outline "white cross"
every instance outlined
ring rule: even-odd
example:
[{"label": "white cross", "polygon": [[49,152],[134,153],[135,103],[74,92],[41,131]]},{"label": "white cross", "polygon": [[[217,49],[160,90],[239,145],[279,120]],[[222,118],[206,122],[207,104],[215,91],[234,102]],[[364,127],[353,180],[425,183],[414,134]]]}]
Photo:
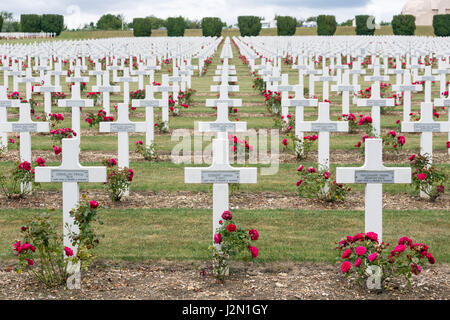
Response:
[{"label": "white cross", "polygon": [[425,101],[423,102],[432,102],[432,82],[434,81],[438,81],[440,77],[434,76],[432,76],[432,71],[431,66],[427,66],[426,68],[425,66],[425,74],[422,76],[417,77],[418,81],[424,81],[425,83]]},{"label": "white cross", "polygon": [[[376,82],[372,85],[371,94],[371,99],[358,99],[357,104],[359,106],[371,106],[371,114],[373,122],[372,124],[374,129],[374,134],[379,137],[381,130],[380,107],[392,106],[396,105],[394,99],[382,99],[380,95],[380,83],[378,80],[374,80]],[[375,76],[373,77],[366,77],[366,81],[373,81],[372,79],[381,79],[385,76]]]},{"label": "white cross", "polygon": [[[435,106],[445,107],[449,107],[449,111],[450,109],[450,97],[446,99],[439,98],[441,99],[435,99]],[[448,141],[450,141],[450,133],[449,131],[448,137]],[[450,155],[450,149],[449,147],[448,152]],[[450,122],[450,115],[448,121]],[[449,93],[450,91],[450,85],[449,87]]]},{"label": "white cross", "polygon": [[4,78],[3,82],[3,86],[8,87],[9,85],[9,75],[11,70],[12,72],[12,68],[10,67],[9,66],[9,62],[8,60],[4,60],[4,63],[6,63],[6,65],[0,66],[0,71],[3,71],[3,78]]},{"label": "white cross", "polygon": [[268,90],[275,91],[278,86],[278,83],[282,81],[279,70],[276,68],[275,67],[271,75],[270,73],[266,79],[267,85],[266,83],[267,89]]},{"label": "white cross", "polygon": [[[396,86],[393,87],[397,88],[401,85],[402,79],[402,75],[408,70],[402,69],[402,65],[399,54],[396,57],[396,68],[392,70],[392,69],[387,72],[390,74],[395,74],[396,76]],[[399,91],[396,92],[399,93]]]},{"label": "white cross", "polygon": [[329,71],[328,67],[325,66],[325,62],[324,64],[324,67],[322,72],[322,76],[317,78],[318,81],[322,81],[323,83],[323,91],[322,89],[323,95],[323,100],[328,100],[329,98],[329,82],[335,82],[337,81],[337,77],[331,76],[329,75]]},{"label": "white cross", "polygon": [[152,85],[146,85],[145,93],[146,93],[145,99],[132,99],[132,107],[145,107],[145,123],[147,124],[146,129],[146,146],[152,146],[154,139],[154,107],[162,107],[166,104],[164,99],[155,99],[154,96],[155,87]]},{"label": "white cross", "polygon": [[129,107],[128,103],[119,103],[118,106],[117,117],[117,121],[113,122],[100,122],[99,128],[99,132],[118,132],[118,166],[122,168],[129,167],[129,139],[128,132],[146,132],[146,128],[147,124],[144,122],[133,122],[129,120]]},{"label": "white cross", "polygon": [[[196,183],[194,184],[204,183],[213,184],[213,239],[216,231],[220,226],[219,221],[223,212],[229,210],[229,183],[257,183],[257,168],[234,168],[229,165],[229,152],[230,148],[227,134],[228,126],[223,126],[224,131],[218,131],[218,138],[213,140],[212,153],[213,154],[212,165],[206,168],[185,168],[185,183]],[[220,104],[222,109],[225,105]],[[221,130],[221,128],[217,127],[215,129]]]},{"label": "white cross", "polygon": [[[29,103],[12,103],[9,107],[19,108],[19,121],[15,122],[0,122],[0,132],[20,132],[20,161],[22,162],[26,161],[30,163],[32,158],[31,153],[32,151],[31,136],[30,132],[49,132],[49,122],[33,122],[31,119],[31,109]],[[22,185],[21,189],[29,192],[32,188],[31,184],[27,185]]]},{"label": "white cross", "polygon": [[53,76],[55,77],[55,86],[60,86],[60,76],[66,75],[68,73],[64,71],[63,72],[61,66],[61,62],[60,61],[56,63],[55,64],[55,70],[53,71],[49,71],[48,73]]},{"label": "white cross", "polygon": [[114,92],[120,92],[120,86],[111,86],[110,84],[109,75],[109,71],[107,71],[107,72],[103,74],[103,84],[100,86],[93,86],[92,88],[93,92],[101,92],[102,94],[103,109],[108,117],[110,114],[110,94]]},{"label": "white cross", "polygon": [[170,86],[169,83],[169,77],[166,73],[162,75],[162,80],[161,85],[156,87],[156,91],[158,92],[162,92],[162,99],[164,103],[162,107],[162,120],[164,123],[166,128],[170,127],[169,126],[169,111],[168,106],[169,92],[172,92],[174,96],[175,94],[174,90],[174,86]]},{"label": "white cross", "polygon": [[410,117],[411,109],[411,93],[414,92],[422,91],[423,88],[422,85],[412,85],[411,79],[411,75],[409,71],[404,72],[404,81],[402,85],[397,85],[393,86],[393,90],[404,93],[403,94],[403,106],[404,104],[403,111],[403,121],[409,121]]},{"label": "white cross", "polygon": [[307,66],[303,64],[300,64],[300,56],[299,58],[299,63],[298,65],[294,65],[293,64],[292,69],[297,69],[298,71],[299,77],[299,85],[305,86],[304,85],[304,76],[306,72]]},{"label": "white cross", "polygon": [[450,122],[438,122],[434,121],[433,116],[433,103],[423,102],[425,103],[421,103],[421,117],[419,121],[415,122],[406,121],[402,122],[402,132],[421,132],[421,138],[420,142],[422,155],[428,154],[430,157],[430,165],[432,161],[433,145],[433,132],[450,132]]},{"label": "white cross", "polygon": [[[290,104],[289,99],[289,92],[295,90],[295,86],[291,85],[289,85],[289,80],[288,82],[289,75],[287,74],[282,74],[281,79],[281,85],[274,88],[274,90],[275,90],[281,93],[281,103],[282,113],[281,113],[284,118],[286,118],[289,112],[289,108]],[[298,84],[302,87],[303,88],[302,84]],[[298,72],[301,72],[300,68]]]},{"label": "white cross", "polygon": [[[18,108],[19,106],[20,100],[16,99],[8,99],[7,94],[7,87],[5,86],[0,86],[0,123],[6,123],[7,121],[7,108],[10,107],[14,107]],[[0,148],[6,150],[7,150],[8,144],[8,133],[1,130],[0,131]]]},{"label": "white cross", "polygon": [[[68,247],[72,249],[76,258],[78,247],[73,245],[70,239],[71,233],[79,235],[79,229],[74,224],[74,219],[70,215],[70,211],[76,207],[79,201],[79,188],[78,183],[83,182],[96,183],[106,182],[106,167],[85,167],[79,164],[80,138],[73,138],[69,139],[62,139],[62,164],[57,167],[36,167],[35,172],[35,182],[62,182],[63,202],[63,226],[64,246]],[[70,261],[67,267],[67,271],[70,275],[67,283],[68,289],[80,289],[80,283],[81,279],[80,272],[80,264],[73,265]]]},{"label": "white cross", "polygon": [[444,94],[443,94],[446,88],[446,82],[447,74],[450,74],[450,67],[448,62],[441,59],[439,59],[439,65],[437,70],[433,69],[432,72],[439,75],[440,79],[439,78],[440,84],[440,94],[441,98],[444,98]]},{"label": "white cross", "polygon": [[138,70],[132,70],[131,73],[133,75],[137,75],[138,77],[138,88],[139,90],[143,90],[144,88],[144,76],[149,76],[153,74],[154,74],[154,70],[152,70],[145,68],[145,66],[141,64],[139,64]]},{"label": "white cross", "polygon": [[[361,58],[362,57],[358,56],[357,60],[353,63],[351,71],[350,69],[349,71],[352,76],[352,82],[353,86],[358,86],[359,84],[359,76],[366,73],[366,70],[361,69]],[[357,96],[355,95],[353,99],[353,104],[357,104]]]},{"label": "white cross", "polygon": [[[241,107],[242,105],[242,99],[232,99],[228,97],[228,91],[227,86],[218,86],[220,94],[218,99],[207,99],[206,102],[206,107],[214,107],[218,105],[220,103],[226,103],[228,107]],[[213,88],[213,86],[210,87]]]},{"label": "white cross", "polygon": [[52,107],[51,102],[51,93],[54,92],[60,92],[62,91],[61,86],[53,86],[51,82],[51,75],[47,73],[44,77],[44,84],[41,86],[36,86],[35,89],[36,92],[44,93],[44,111],[48,120],[52,111],[51,108]]},{"label": "white cross", "polygon": [[114,56],[113,60],[113,64],[111,66],[107,66],[107,70],[112,70],[113,72],[113,82],[118,82],[117,71],[120,70],[124,70],[123,64],[122,66],[120,66],[118,65],[118,61]]},{"label": "white cross", "polygon": [[316,70],[314,67],[314,63],[311,64],[306,72],[305,72],[308,76],[309,74],[309,96],[312,97],[315,95],[315,81],[317,81],[315,75],[321,74],[322,72],[322,70]]},{"label": "white cross", "polygon": [[33,77],[31,68],[27,68],[25,77],[17,79],[20,82],[26,83],[26,100],[29,101],[32,97],[32,83],[36,83],[40,82],[40,79],[37,77]]},{"label": "white cross", "polygon": [[350,82],[350,75],[349,70],[345,71],[342,77],[343,79],[341,84],[339,85],[333,85],[332,87],[332,91],[341,92],[342,92],[342,114],[349,114],[350,112],[350,92],[354,93],[359,91],[361,86],[357,85],[351,85]]},{"label": "white cross", "polygon": [[[295,107],[295,123],[300,123],[304,121],[304,107],[318,106],[318,99],[308,99],[304,98],[304,89],[300,84],[294,87],[295,96],[294,99],[289,99],[289,106]],[[300,141],[303,141],[304,134],[296,125],[295,131],[295,135]],[[301,142],[297,143],[297,149],[301,147]]]},{"label": "white cross", "polygon": [[47,61],[48,61],[46,57],[41,57],[39,63],[39,65],[34,67],[33,69],[40,72],[39,78],[41,81],[44,80],[44,73],[45,71],[49,71],[51,68],[48,66]]},{"label": "white cross", "polygon": [[[337,85],[341,85],[342,79],[342,71],[348,69],[348,65],[342,65],[341,56],[341,54],[337,54],[336,58],[337,60],[337,64],[332,68],[330,69],[334,69],[337,70],[337,75],[336,73],[337,81]],[[332,61],[334,61],[333,58]]]},{"label": "white cross", "polygon": [[[102,76],[107,73],[109,73],[109,71],[103,71],[102,68],[101,62],[97,61],[96,60],[95,69],[96,70],[93,70],[89,71],[89,75],[92,76],[96,76],[96,82],[97,86],[101,86],[102,82]],[[92,90],[95,92],[98,92],[94,90]]]},{"label": "white cross", "polygon": [[139,78],[135,77],[130,77],[129,74],[129,69],[127,68],[126,67],[123,71],[123,77],[119,77],[117,78],[117,82],[122,82],[123,84],[124,97],[124,101],[123,103],[129,104],[130,99],[129,84],[131,82],[137,82]]},{"label": "white cross", "polygon": [[384,167],[382,159],[382,139],[366,139],[365,144],[365,162],[363,166],[358,168],[352,168],[348,167],[336,169],[337,183],[358,184],[366,184],[365,191],[365,232],[374,232],[378,234],[380,244],[382,240],[382,221],[383,203],[382,192],[383,184],[407,184],[411,183],[411,168],[397,167]]},{"label": "white cross", "polygon": [[93,100],[89,99],[81,99],[80,83],[85,82],[89,82],[89,77],[80,77],[80,69],[76,68],[74,77],[66,77],[66,82],[72,83],[73,82],[71,98],[69,99],[62,99],[58,100],[58,107],[67,107],[71,108],[72,114],[72,130],[75,131],[79,138],[81,136],[81,132],[80,117],[81,113],[80,108],[87,107],[93,107]]},{"label": "white cross", "polygon": [[296,129],[303,132],[318,132],[319,139],[318,140],[318,162],[320,167],[326,170],[329,170],[329,158],[330,136],[330,132],[348,132],[349,125],[347,121],[330,121],[330,104],[326,102],[318,104],[318,121],[307,122],[303,121],[298,123],[296,121]]}]

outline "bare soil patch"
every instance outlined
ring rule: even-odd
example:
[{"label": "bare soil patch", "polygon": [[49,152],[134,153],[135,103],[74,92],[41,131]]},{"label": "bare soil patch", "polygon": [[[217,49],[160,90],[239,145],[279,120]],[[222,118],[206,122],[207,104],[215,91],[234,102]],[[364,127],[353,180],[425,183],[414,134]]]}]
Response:
[{"label": "bare soil patch", "polygon": [[379,292],[369,291],[357,285],[351,280],[346,280],[340,271],[339,266],[321,263],[270,263],[257,265],[237,263],[232,263],[230,278],[223,284],[218,283],[212,275],[211,263],[202,261],[186,262],[159,261],[144,263],[118,263],[98,262],[91,266],[88,271],[82,273],[81,290],[68,290],[63,287],[48,289],[34,280],[27,274],[18,275],[14,270],[14,263],[0,265],[0,299],[43,300],[64,299],[73,300],[94,299],[98,300],[109,299],[183,300],[187,299],[238,300],[353,300],[446,300],[450,298],[450,287],[449,280],[450,266],[446,264],[436,265],[422,272],[421,276],[412,278],[412,286],[408,288],[404,282],[392,282],[389,289]]},{"label": "bare soil patch", "polygon": [[[353,210],[364,211],[364,192],[350,192],[345,202],[330,203],[298,197],[295,193],[284,193],[266,192],[262,193],[246,192],[238,192],[230,196],[230,209],[256,210],[261,209],[306,210]],[[157,208],[168,208],[177,209],[181,208],[196,209],[212,209],[212,195],[207,192],[192,192],[184,191],[172,192],[162,191],[158,192],[146,191],[131,191],[130,196],[122,198],[121,202],[112,202],[105,191],[99,190],[86,190],[81,192],[90,199],[94,199],[100,202],[107,208],[121,209],[140,208],[148,209]],[[383,193],[383,201],[384,209],[389,210],[450,210],[450,195],[446,194],[433,203],[407,194],[393,194]],[[61,197],[61,191],[50,190],[46,191],[36,190],[33,195],[22,199],[7,199],[4,195],[0,195],[0,209],[51,208],[61,208],[62,204]]]}]

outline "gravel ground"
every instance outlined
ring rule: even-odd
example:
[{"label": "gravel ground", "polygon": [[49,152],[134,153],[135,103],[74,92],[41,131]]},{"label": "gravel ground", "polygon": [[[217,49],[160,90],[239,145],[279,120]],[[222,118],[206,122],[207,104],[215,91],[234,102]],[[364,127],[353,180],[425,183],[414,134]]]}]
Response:
[{"label": "gravel ground", "polygon": [[[349,194],[345,202],[328,203],[299,197],[294,193],[282,193],[266,192],[262,193],[244,192],[239,192],[230,196],[230,209],[254,210],[259,209],[274,209],[293,210],[297,209],[308,210],[364,210],[364,192],[353,192]],[[190,192],[184,191],[172,192],[162,191],[158,192],[146,191],[132,191],[129,197],[125,197],[119,202],[112,202],[103,190],[85,190],[81,193],[86,194],[88,199],[94,199],[100,202],[107,208],[125,209],[134,208],[170,208],[177,209],[181,208],[212,209],[212,198],[210,193],[204,192]],[[383,205],[385,210],[450,210],[450,195],[446,194],[439,198],[433,203],[406,194],[400,195],[383,193]],[[61,199],[61,191],[49,190],[36,190],[33,195],[22,199],[8,199],[0,193],[0,209],[49,208],[60,208],[62,204]]]},{"label": "gravel ground", "polygon": [[230,277],[224,284],[219,284],[211,274],[211,265],[206,262],[175,262],[161,261],[142,264],[126,263],[119,264],[102,262],[91,266],[88,272],[82,273],[82,289],[78,291],[67,290],[63,287],[48,289],[34,280],[27,274],[17,275],[12,264],[0,266],[0,299],[68,299],[72,300],[93,299],[139,299],[202,300],[206,299],[223,300],[344,300],[446,300],[450,299],[450,265],[440,264],[423,271],[420,277],[413,278],[411,288],[402,282],[391,283],[390,288],[380,292],[371,292],[358,286],[352,279],[347,280],[340,272],[337,265],[309,263],[278,263],[253,265],[233,264]]}]

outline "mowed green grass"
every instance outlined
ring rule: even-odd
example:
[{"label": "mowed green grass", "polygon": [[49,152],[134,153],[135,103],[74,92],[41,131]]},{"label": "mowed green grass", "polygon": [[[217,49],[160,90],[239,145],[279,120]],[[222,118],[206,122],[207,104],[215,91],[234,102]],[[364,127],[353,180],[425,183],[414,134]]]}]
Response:
[{"label": "mowed green grass", "polygon": [[[99,259],[125,260],[136,261],[165,259],[172,260],[206,260],[210,258],[207,250],[211,237],[211,210],[171,209],[136,209],[122,210],[111,208],[105,209],[101,214],[105,224],[97,229],[105,236],[96,252]],[[264,262],[277,261],[309,261],[332,262],[335,254],[334,243],[347,234],[354,234],[364,230],[364,213],[360,211],[308,210],[256,210],[235,210],[234,214],[244,226],[253,227],[260,231],[261,237],[256,244],[260,249],[260,260]],[[402,236],[409,236],[418,242],[426,242],[439,263],[450,262],[448,246],[450,235],[450,220],[445,210],[430,210],[416,211],[412,207],[410,211],[384,211],[384,240],[394,244]],[[177,164],[169,162],[153,163],[141,161],[129,164],[136,172],[131,189],[131,197],[134,191],[175,192],[181,191],[200,192],[211,192],[211,185],[184,184],[184,168],[195,164]],[[263,98],[254,91],[249,73],[249,68],[238,59],[238,54],[233,46],[234,59],[229,63],[236,65],[240,90],[235,96],[252,105],[240,108],[236,116],[241,121],[246,121],[248,128],[259,129],[273,128],[273,119],[267,113]],[[192,87],[197,90],[193,104],[188,110],[182,110],[181,117],[170,117],[170,128],[175,129],[193,129],[195,121],[215,121],[215,111],[204,106],[205,99],[212,98],[209,89],[216,66],[220,61],[216,54],[205,76],[192,78]],[[277,175],[265,176],[258,169],[258,183],[254,185],[241,185],[239,192],[248,193],[295,193],[297,177],[295,173],[298,163],[280,164]],[[34,214],[39,213],[42,209],[9,209],[0,211],[0,261],[11,259],[11,245],[20,234],[19,229]],[[81,152],[95,151],[117,153],[117,137],[104,135],[93,129],[82,136]],[[340,134],[331,136],[331,151],[351,151],[363,132],[353,134]],[[155,139],[156,151],[167,154],[179,142],[168,134],[162,135],[157,134]],[[33,159],[42,151],[51,150],[52,141],[48,135],[34,135],[33,139]],[[403,197],[416,194],[411,185],[385,185],[383,191]],[[402,118],[401,113],[397,111],[382,115],[382,129],[394,129],[396,120]],[[418,152],[420,135],[405,133],[407,140],[405,149],[412,153]],[[341,111],[340,104],[341,96],[332,95],[332,119],[336,119]],[[446,134],[435,134],[434,139],[434,150],[445,150]],[[71,120],[69,109],[53,107],[53,112],[64,112],[66,119],[62,125],[69,128]],[[283,65],[283,72],[289,72],[289,83],[297,83],[298,73]],[[43,190],[61,190],[61,183],[41,183]],[[305,108],[305,120],[317,119],[317,109]],[[418,111],[424,94],[414,94],[413,99],[413,110]],[[103,184],[80,184],[81,191],[89,189],[102,190]],[[133,152],[135,140],[144,140],[143,134],[133,134],[130,138],[130,151]],[[351,111],[357,114],[369,114],[370,109],[352,106]],[[0,160],[0,172],[12,168],[15,164]],[[450,163],[436,163],[450,175]],[[61,223],[61,211],[56,211],[53,216],[55,223]],[[83,120],[89,110],[82,110],[82,129],[88,129],[87,124]],[[202,150],[209,150],[210,140],[201,141]],[[121,95],[112,95],[112,104],[121,102]],[[359,192],[363,191],[363,186],[351,185],[352,191]],[[129,118],[138,121],[144,121],[133,111]],[[10,120],[17,119],[17,111],[9,111]],[[322,86],[316,83],[316,94],[321,95]],[[447,121],[447,112],[441,112],[441,121]],[[304,166],[317,166],[315,162],[305,161]],[[163,67],[162,73],[168,73],[172,65]],[[82,165],[99,165],[99,162],[87,162]],[[439,89],[436,83],[433,87],[435,97]],[[261,169],[270,165],[249,165]],[[160,81],[161,73],[157,73],[155,80]],[[332,163],[333,170],[342,164]],[[133,84],[129,90],[137,90],[137,85]],[[92,78],[87,91],[96,81]],[[283,136],[278,137],[280,150]],[[44,110],[41,104],[38,108],[39,114]],[[401,166],[409,166],[405,158]],[[350,32],[351,30],[338,29],[338,32]],[[47,162],[51,166],[60,164],[55,162]],[[42,96],[36,96],[38,101],[42,103]],[[355,161],[351,166],[362,166]],[[92,108],[95,113],[100,107]],[[190,112],[196,116],[187,117]],[[70,37],[63,33],[61,37]]]},{"label": "mowed green grass", "polygon": [[[99,259],[119,261],[124,260],[133,261],[156,260],[206,260],[210,258],[207,249],[210,243],[212,218],[210,210],[172,209],[133,209],[125,210],[103,209],[100,215],[104,223],[97,231],[105,236],[95,253]],[[333,262],[336,254],[335,242],[347,235],[353,235],[364,230],[364,218],[362,212],[346,211],[268,210],[233,210],[234,215],[243,225],[255,228],[260,232],[260,238],[255,244],[259,249],[259,262],[286,261],[298,261]],[[439,263],[450,263],[450,255],[448,245],[450,238],[450,222],[446,211],[416,211],[412,210],[403,212],[391,211],[384,211],[384,241],[390,243],[393,248],[399,238],[405,235],[412,236],[415,242],[423,242],[430,246],[430,250]],[[39,214],[41,210],[30,210],[2,210],[0,217],[0,261],[12,259],[11,246],[20,235],[20,227],[35,214]],[[54,211],[53,218],[54,223],[60,223],[61,211]]]}]

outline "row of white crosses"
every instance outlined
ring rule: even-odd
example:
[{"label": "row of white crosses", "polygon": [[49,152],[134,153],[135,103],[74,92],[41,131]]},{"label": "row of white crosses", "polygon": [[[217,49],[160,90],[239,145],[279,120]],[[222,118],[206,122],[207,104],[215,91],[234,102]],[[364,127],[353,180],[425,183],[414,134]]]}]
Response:
[{"label": "row of white crosses", "polygon": [[[230,79],[229,74],[233,72],[233,67],[228,65],[228,60],[232,58],[232,53],[229,38],[226,38],[221,57],[224,61],[224,65],[217,70],[220,76],[221,86],[211,86],[212,91],[220,90],[221,96],[211,104],[212,101],[207,101],[206,106],[217,106],[217,119],[213,122],[202,122],[198,123],[199,132],[217,132],[217,138],[213,140],[212,153],[213,157],[211,166],[206,168],[185,168],[185,183],[200,183],[213,184],[213,221],[212,238],[220,226],[219,222],[224,211],[229,210],[229,183],[257,183],[257,173],[256,168],[233,168],[229,162],[229,153],[230,149],[228,133],[246,132],[246,122],[231,122],[228,118],[228,107],[233,106],[242,105],[242,101],[235,99],[228,99],[228,91],[231,87],[234,92],[238,91],[239,86],[228,86]],[[219,249],[221,245],[216,245]]]},{"label": "row of white crosses", "polygon": [[[417,122],[410,122],[409,117],[411,106],[411,92],[420,91],[422,86],[412,85],[410,75],[407,70],[400,69],[401,65],[400,57],[397,57],[397,68],[391,72],[397,75],[397,85],[393,88],[398,92],[405,92],[404,100],[405,102],[404,113],[404,120],[402,123],[402,131],[407,132],[421,132],[421,154],[428,154],[432,159],[432,132],[449,132],[450,137],[449,123],[437,122],[433,121],[433,105],[431,102],[431,87],[432,81],[437,81],[439,77],[433,77],[431,73],[431,67],[426,67],[424,76],[421,77],[417,76],[417,81],[425,81],[425,101],[421,106],[421,119]],[[376,136],[380,136],[380,107],[390,106],[394,106],[394,100],[390,99],[381,99],[380,90],[380,81],[389,81],[389,77],[380,75],[380,68],[379,57],[372,57],[373,65],[369,67],[374,70],[373,75],[365,78],[366,81],[373,82],[372,87],[371,99],[357,99],[357,105],[362,106],[371,106],[374,130]],[[364,72],[355,68],[354,79],[354,85],[350,86],[349,79],[349,73],[344,72],[341,86],[337,78],[338,84],[331,89],[334,91],[339,91],[343,92],[343,114],[349,114],[349,92],[355,92],[359,90],[357,77]],[[305,131],[312,131],[312,125],[318,125],[322,122],[326,123],[329,119],[329,114],[324,105],[319,105],[319,120],[315,122],[311,123],[300,122],[296,120],[296,126],[300,129],[301,126]],[[326,157],[329,155],[323,150],[329,150],[327,143],[327,139],[323,137],[328,134],[319,132],[319,165],[326,162]],[[287,92],[293,88],[287,86],[287,75],[282,75],[285,77],[279,90],[282,94],[283,117],[287,114],[288,103],[286,99]],[[445,83],[445,75],[449,72],[440,62],[440,68],[432,72],[439,74],[441,85],[441,92],[443,92],[442,83]],[[303,61],[299,56],[299,65],[293,67],[299,70],[300,83],[302,83],[302,76],[303,70],[307,68],[301,64]],[[445,99],[439,99],[435,101],[436,106],[444,106],[450,103],[445,101]],[[328,94],[328,84],[324,82],[324,99],[326,99]],[[387,60],[385,57],[385,74],[388,70],[387,65]],[[401,82],[402,75],[404,75],[404,80],[403,85]],[[353,66],[360,66],[359,61]],[[332,58],[331,62],[332,68],[334,60]],[[299,113],[296,109],[296,119]],[[314,84],[309,84],[312,89]],[[325,118],[325,122],[320,120]],[[425,196],[422,191],[421,196]]]}]

